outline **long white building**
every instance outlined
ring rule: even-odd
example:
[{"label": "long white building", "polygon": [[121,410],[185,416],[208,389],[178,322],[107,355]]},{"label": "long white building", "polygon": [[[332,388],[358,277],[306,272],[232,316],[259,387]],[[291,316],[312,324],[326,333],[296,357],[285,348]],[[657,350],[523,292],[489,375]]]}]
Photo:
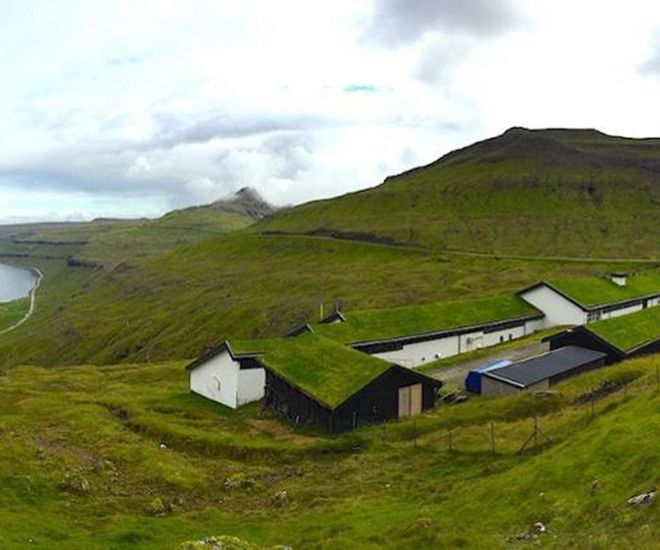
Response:
[{"label": "long white building", "polygon": [[592,277],[539,282],[518,292],[521,298],[544,313],[546,327],[561,325],[581,325],[591,322],[628,314],[650,307],[660,305],[660,272],[650,270],[649,273],[629,276],[623,273],[614,273],[608,278]]}]

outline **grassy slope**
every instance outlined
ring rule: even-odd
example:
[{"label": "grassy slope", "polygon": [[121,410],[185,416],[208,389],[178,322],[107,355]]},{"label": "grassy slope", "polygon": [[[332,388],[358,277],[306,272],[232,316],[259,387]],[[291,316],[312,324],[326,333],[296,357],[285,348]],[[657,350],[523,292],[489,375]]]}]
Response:
[{"label": "grassy slope", "polygon": [[313,238],[246,235],[234,235],[208,239],[152,257],[132,259],[119,268],[96,271],[82,268],[68,269],[60,263],[34,260],[47,276],[38,296],[36,314],[18,331],[0,340],[0,364],[31,362],[46,364],[110,363],[192,357],[224,338],[247,338],[279,336],[302,321],[317,321],[321,302],[328,312],[334,303],[346,311],[461,298],[513,291],[542,278],[610,271],[608,265],[454,257],[450,259],[426,251]]},{"label": "grassy slope", "polygon": [[622,301],[629,299],[656,294],[660,294],[660,270],[654,269],[635,274],[628,277],[626,286],[620,287],[614,284],[607,278],[579,278],[555,280],[548,281],[554,286],[584,306],[592,306],[606,303]]},{"label": "grassy slope", "polygon": [[[658,507],[636,510],[626,504],[626,498],[658,483],[657,442],[660,431],[657,389],[634,389],[653,382],[658,358],[649,357],[598,370],[565,382],[543,398],[527,394],[495,400],[474,399],[461,406],[443,406],[418,418],[389,424],[386,433],[379,426],[334,438],[293,431],[251,406],[233,412],[187,393],[183,364],[43,369],[32,367],[15,368],[0,378],[0,432],[4,441],[0,448],[0,545],[4,548],[24,547],[29,539],[53,549],[92,546],[119,548],[172,548],[181,540],[216,534],[232,534],[263,544],[287,543],[295,548],[507,548],[506,537],[525,531],[533,522],[544,521],[550,532],[541,541],[545,548],[650,548],[657,538]],[[575,397],[604,380],[635,380],[624,401],[621,392],[596,404],[597,417],[591,421],[588,407],[572,406]],[[529,434],[533,415],[540,414],[540,426],[554,439],[551,446],[517,455],[517,451]],[[78,495],[65,492],[58,486],[67,471],[77,470],[90,481],[91,491]],[[225,490],[224,479],[239,472],[256,480],[254,489]],[[146,510],[155,497],[179,503],[164,517],[151,517]],[[291,503],[278,509],[269,505],[272,494],[286,489]],[[497,454],[488,453],[490,421],[495,420]],[[454,451],[447,453],[447,427],[454,427]],[[600,480],[600,489],[591,495],[592,479]]]},{"label": "grassy slope", "polygon": [[604,320],[587,325],[586,328],[590,331],[600,336],[620,349],[626,351],[636,347],[646,342],[660,338],[660,307],[653,307],[628,315]]},{"label": "grassy slope", "polygon": [[381,186],[334,199],[306,204],[280,213],[255,226],[255,230],[272,230],[302,232],[320,230],[359,232],[389,237],[403,243],[483,252],[591,257],[659,257],[657,236],[660,230],[660,140],[638,140],[614,138],[594,132],[562,132],[517,130],[450,154],[435,163],[388,179]]},{"label": "grassy slope", "polygon": [[314,325],[314,330],[330,338],[346,343],[417,334],[522,317],[537,314],[537,310],[519,298],[510,294],[467,300],[460,300],[373,310],[353,311],[345,314],[346,322]]},{"label": "grassy slope", "polygon": [[10,302],[0,303],[0,332],[12,326],[22,319],[27,313],[29,309],[29,298],[22,299],[16,300]]}]

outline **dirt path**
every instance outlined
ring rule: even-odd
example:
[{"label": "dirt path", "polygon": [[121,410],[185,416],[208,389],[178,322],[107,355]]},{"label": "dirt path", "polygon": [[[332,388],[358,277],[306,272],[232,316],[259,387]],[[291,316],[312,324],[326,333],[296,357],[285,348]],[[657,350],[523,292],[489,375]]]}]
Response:
[{"label": "dirt path", "polygon": [[467,361],[460,363],[453,367],[445,368],[440,368],[434,371],[430,371],[426,373],[431,376],[442,381],[446,384],[452,386],[458,385],[463,388],[466,375],[472,368],[483,365],[501,359],[507,359],[513,361],[519,360],[546,352],[549,348],[548,342],[534,342],[517,347],[499,351],[487,356]]},{"label": "dirt path", "polygon": [[19,321],[13,325],[1,331],[0,330],[0,335],[3,335],[9,332],[14,330],[20,326],[24,323],[30,318],[34,311],[35,307],[36,293],[40,285],[43,278],[43,273],[39,269],[35,268],[32,270],[36,273],[37,277],[36,281],[29,294],[30,300],[30,306],[27,314]]}]

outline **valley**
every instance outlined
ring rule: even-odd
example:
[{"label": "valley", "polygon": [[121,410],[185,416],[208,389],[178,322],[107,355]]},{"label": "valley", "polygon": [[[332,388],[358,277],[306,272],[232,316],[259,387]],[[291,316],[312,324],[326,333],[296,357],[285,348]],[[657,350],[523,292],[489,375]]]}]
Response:
[{"label": "valley", "polygon": [[[547,390],[491,399],[475,396],[456,406],[441,402],[423,414],[332,436],[308,426],[291,426],[255,402],[233,410],[190,393],[185,365],[223,340],[279,337],[306,322],[315,325],[335,309],[373,319],[381,308],[451,302],[445,314],[461,323],[452,305],[469,299],[512,294],[539,281],[624,272],[654,275],[660,266],[660,141],[615,138],[593,131],[512,131],[450,154],[430,165],[388,179],[379,187],[327,200],[276,210],[250,189],[209,205],[175,211],[155,220],[100,219],[85,223],[0,226],[0,262],[43,272],[33,315],[17,329],[0,336],[0,513],[0,546],[14,548],[43,543],[50,547],[175,548],[184,541],[222,535],[237,536],[265,548],[280,544],[296,548],[526,548],[541,545],[551,548],[651,548],[658,535],[657,505],[635,508],[626,499],[658,484],[658,354],[631,359],[576,376]],[[460,386],[460,364],[510,354],[516,345],[540,350],[540,339],[557,331],[547,330],[510,342],[435,361],[421,368],[442,379],[444,371],[454,376],[441,394]],[[29,303],[24,299],[0,306],[0,329],[24,315]],[[541,536],[528,534],[537,521],[548,528]],[[536,422],[548,437],[529,438]],[[342,327],[327,326],[318,332],[341,333]]]}]

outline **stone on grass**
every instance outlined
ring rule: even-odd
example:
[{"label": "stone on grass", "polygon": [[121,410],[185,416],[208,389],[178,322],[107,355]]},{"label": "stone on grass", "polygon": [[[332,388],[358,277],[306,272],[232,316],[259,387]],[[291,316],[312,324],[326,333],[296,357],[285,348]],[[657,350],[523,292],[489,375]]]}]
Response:
[{"label": "stone on grass", "polygon": [[251,489],[255,487],[256,483],[254,479],[249,477],[245,474],[241,472],[242,473],[237,473],[230,476],[225,480],[224,487],[227,489]]},{"label": "stone on grass", "polygon": [[146,509],[148,514],[152,516],[161,517],[167,515],[168,509],[165,505],[160,497],[155,497],[149,504]]},{"label": "stone on grass", "polygon": [[276,492],[271,499],[271,504],[276,507],[282,507],[288,504],[288,499],[287,490]]},{"label": "stone on grass", "polygon": [[185,542],[180,545],[177,550],[262,550],[261,547],[237,537],[222,535],[224,536],[212,537],[207,537],[194,541]]},{"label": "stone on grass", "polygon": [[525,532],[508,538],[508,542],[518,542],[527,541],[531,539],[538,539],[541,534],[547,533],[547,529],[545,525],[541,522],[536,522]]},{"label": "stone on grass", "polygon": [[86,477],[78,470],[69,470],[64,475],[59,485],[62,490],[74,494],[82,494],[86,493],[91,489],[90,484]]},{"label": "stone on grass", "polygon": [[655,487],[650,489],[646,492],[639,494],[628,499],[628,504],[635,506],[647,506],[651,504],[655,499],[656,493]]}]

